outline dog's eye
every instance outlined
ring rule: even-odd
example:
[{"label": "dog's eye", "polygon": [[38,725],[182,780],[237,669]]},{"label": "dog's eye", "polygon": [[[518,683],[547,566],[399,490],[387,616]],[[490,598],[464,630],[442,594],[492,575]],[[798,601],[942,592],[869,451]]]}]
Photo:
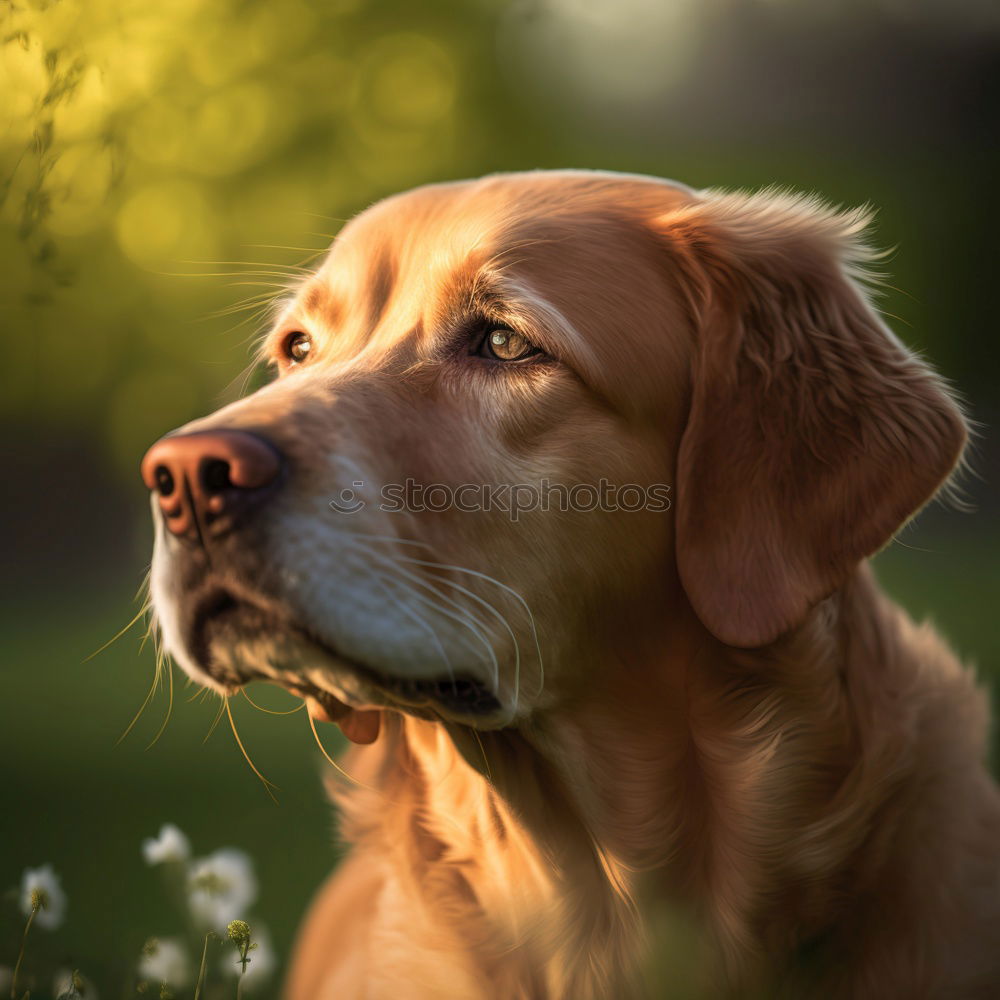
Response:
[{"label": "dog's eye", "polygon": [[287,337],[284,344],[284,352],[289,359],[295,364],[299,364],[303,362],[307,359],[312,348],[312,341],[310,336],[303,332],[295,332]]},{"label": "dog's eye", "polygon": [[485,335],[477,352],[480,356],[501,361],[518,361],[541,353],[528,339],[521,334],[508,328],[496,327],[488,330]]}]

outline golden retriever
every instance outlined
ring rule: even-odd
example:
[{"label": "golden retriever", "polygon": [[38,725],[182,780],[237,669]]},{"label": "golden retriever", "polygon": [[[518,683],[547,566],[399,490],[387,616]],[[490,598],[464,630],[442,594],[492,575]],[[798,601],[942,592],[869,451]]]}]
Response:
[{"label": "golden retriever", "polygon": [[[1000,797],[983,764],[988,709],[971,676],[928,625],[916,625],[880,591],[866,562],[949,479],[967,440],[964,418],[943,382],[886,329],[864,294],[867,216],[784,193],[722,194],[641,176],[558,170],[423,187],[376,204],[347,225],[318,269],[284,305],[264,348],[279,377],[255,393],[160,440],[143,460],[157,527],[151,591],[165,647],[194,679],[226,694],[252,679],[271,679],[306,699],[314,718],[337,721],[355,743],[334,790],[351,853],[321,892],[300,936],[285,993],[287,1000],[704,997],[968,998],[1000,996]],[[685,940],[665,958],[664,920]]]}]

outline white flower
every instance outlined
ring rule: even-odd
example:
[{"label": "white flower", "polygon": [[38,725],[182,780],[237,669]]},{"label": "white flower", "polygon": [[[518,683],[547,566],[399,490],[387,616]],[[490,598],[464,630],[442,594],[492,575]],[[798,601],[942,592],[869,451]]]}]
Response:
[{"label": "white flower", "polygon": [[138,966],[138,974],[140,978],[157,984],[165,984],[180,989],[186,987],[191,980],[191,964],[186,950],[181,942],[172,938],[161,938],[148,942]]},{"label": "white flower", "polygon": [[[249,959],[243,979],[244,989],[248,991],[257,990],[268,981],[278,963],[275,954],[267,928],[253,923],[251,939],[256,946],[248,954]],[[236,948],[225,947],[225,952],[220,968],[224,975],[238,978],[242,965]]]},{"label": "white flower", "polygon": [[54,929],[62,923],[65,915],[67,900],[59,879],[50,864],[37,869],[26,869],[22,878],[20,903],[22,912],[27,916],[31,913],[36,898],[41,903],[33,922],[44,929]]},{"label": "white flower", "polygon": [[190,845],[187,837],[176,825],[168,823],[162,826],[158,837],[144,839],[142,846],[142,853],[147,864],[152,866],[165,863],[184,862],[190,858]]},{"label": "white flower", "polygon": [[77,980],[81,986],[74,993],[73,970],[63,969],[56,973],[53,986],[53,995],[59,1000],[65,995],[76,1000],[77,996],[85,1000],[95,1000],[98,994],[92,983],[86,978],[77,973]]},{"label": "white flower", "polygon": [[188,874],[188,900],[193,917],[199,925],[224,935],[229,922],[235,919],[244,919],[257,897],[257,883],[250,857],[242,851],[232,848],[224,848],[205,858],[192,861]]}]

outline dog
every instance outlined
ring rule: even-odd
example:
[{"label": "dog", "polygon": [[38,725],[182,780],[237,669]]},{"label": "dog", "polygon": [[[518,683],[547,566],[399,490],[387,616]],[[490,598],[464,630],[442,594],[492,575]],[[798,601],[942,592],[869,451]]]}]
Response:
[{"label": "dog", "polygon": [[[880,590],[866,561],[948,482],[964,451],[967,421],[944,382],[889,332],[866,297],[869,216],[784,192],[719,193],[643,176],[581,171],[534,171],[424,187],[379,202],[347,224],[316,271],[291,292],[261,350],[277,377],[258,391],[160,439],[141,464],[156,520],[151,592],[163,645],[192,679],[225,695],[254,679],[270,680],[303,697],[314,720],[337,722],[354,745],[331,782],[350,854],[321,890],[301,930],[285,991],[288,1000],[402,997],[600,1000],[646,996],[879,998],[964,998],[1000,996],[1000,796],[984,765],[988,705],[969,672],[928,625],[917,625]],[[664,927],[680,932],[683,944],[668,953]]]}]

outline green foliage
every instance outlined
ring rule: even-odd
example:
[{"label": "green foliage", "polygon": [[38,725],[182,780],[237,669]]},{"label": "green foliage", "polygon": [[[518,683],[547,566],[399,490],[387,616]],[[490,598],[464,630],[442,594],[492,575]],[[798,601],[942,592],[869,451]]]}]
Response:
[{"label": "green foliage", "polygon": [[[346,217],[380,194],[462,170],[460,134],[467,134],[476,113],[468,101],[469,49],[454,37],[464,21],[485,26],[489,7],[458,14],[449,23],[419,23],[411,6],[402,2],[371,11],[350,0],[328,3],[191,0],[159,6],[118,0],[13,3],[0,38],[0,241],[0,289],[11,329],[32,330],[32,336],[13,339],[0,404],[10,417],[39,406],[53,420],[86,421],[129,474],[144,443],[205,407],[247,363],[244,341],[257,328],[269,300],[297,276],[285,265],[322,249]],[[204,313],[247,296],[248,316],[236,314],[237,336]],[[253,244],[292,244],[287,250]]]},{"label": "green foliage", "polygon": [[[702,58],[727,36],[751,54],[762,39],[798,50],[805,40],[819,51],[840,37],[791,5],[775,20],[750,21],[737,39],[737,21],[685,1],[669,8],[641,0],[605,5],[549,0],[513,5],[497,0],[281,0],[184,0],[160,5],[128,0],[2,0],[0,17],[0,297],[5,305],[6,363],[0,374],[0,418],[86,428],[127,478],[150,439],[235,393],[248,359],[246,343],[267,319],[269,300],[299,277],[294,264],[316,259],[344,219],[382,195],[425,182],[504,169],[543,166],[610,167],[670,175],[694,184],[755,185],[777,182],[821,191],[835,201],[871,201],[882,210],[879,240],[902,247],[892,264],[898,286],[928,302],[925,309],[890,291],[885,308],[902,316],[908,340],[932,351],[949,373],[987,380],[971,341],[985,327],[962,299],[961,213],[976,175],[990,177],[989,159],[981,154],[959,164],[961,183],[940,182],[952,154],[944,145],[911,156],[905,127],[861,154],[849,139],[831,149],[827,124],[811,112],[808,73],[783,96],[791,124],[775,142],[749,132],[735,92],[710,98],[719,72]],[[864,36],[863,6],[829,17]],[[747,94],[766,90],[773,59],[745,81]],[[694,97],[716,100],[711,112],[689,110]],[[849,108],[863,122],[871,102],[856,100]],[[949,311],[961,317],[963,336],[943,321]],[[929,22],[915,44],[941,37]],[[899,28],[893,37],[902,51],[908,43]]]}]

